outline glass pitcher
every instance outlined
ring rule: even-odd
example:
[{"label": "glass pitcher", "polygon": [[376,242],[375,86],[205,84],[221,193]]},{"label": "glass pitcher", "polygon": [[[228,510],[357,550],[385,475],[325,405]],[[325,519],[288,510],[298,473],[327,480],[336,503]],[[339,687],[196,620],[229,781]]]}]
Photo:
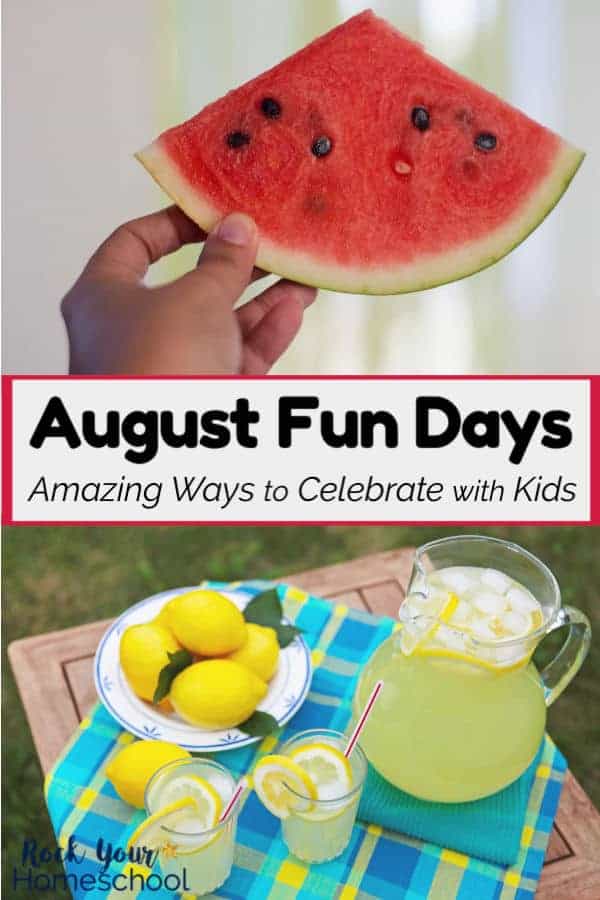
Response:
[{"label": "glass pitcher", "polygon": [[[388,782],[421,799],[442,802],[466,802],[497,792],[519,777],[534,760],[544,735],[547,707],[557,698],[578,671],[589,649],[591,630],[587,617],[575,608],[562,606],[558,582],[546,565],[516,544],[481,536],[457,536],[431,542],[417,549],[407,596],[399,611],[400,625],[366,662],[355,696],[355,715],[360,714],[377,679],[384,680],[383,688],[361,736],[361,743],[371,764]],[[539,673],[530,657],[545,635],[566,625],[566,639],[556,657]]]}]

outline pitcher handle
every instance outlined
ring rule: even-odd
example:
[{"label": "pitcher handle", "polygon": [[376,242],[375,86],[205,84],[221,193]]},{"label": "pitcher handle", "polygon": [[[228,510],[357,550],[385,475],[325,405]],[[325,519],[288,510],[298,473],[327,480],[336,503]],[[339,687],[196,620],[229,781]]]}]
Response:
[{"label": "pitcher handle", "polygon": [[568,626],[568,633],[565,641],[556,656],[540,673],[544,688],[546,705],[550,706],[564,690],[579,670],[588,652],[591,639],[591,626],[587,617],[579,610],[570,606],[566,606],[560,609],[555,619],[548,630],[548,634],[553,631],[564,626]]}]

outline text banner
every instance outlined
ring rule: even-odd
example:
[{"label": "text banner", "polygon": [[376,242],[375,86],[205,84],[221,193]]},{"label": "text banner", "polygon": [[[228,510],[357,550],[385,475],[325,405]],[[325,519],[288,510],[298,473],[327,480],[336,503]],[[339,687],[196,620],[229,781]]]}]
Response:
[{"label": "text banner", "polygon": [[591,379],[527,378],[269,378],[250,379],[16,378],[5,380],[5,523],[180,523],[589,522],[591,518]]}]

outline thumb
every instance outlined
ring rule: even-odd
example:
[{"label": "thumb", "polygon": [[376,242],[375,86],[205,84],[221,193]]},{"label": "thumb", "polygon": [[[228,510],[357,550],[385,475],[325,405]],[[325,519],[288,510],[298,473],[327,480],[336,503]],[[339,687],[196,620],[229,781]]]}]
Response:
[{"label": "thumb", "polygon": [[250,282],[256,257],[258,241],[257,227],[252,219],[242,213],[232,213],[221,220],[209,234],[198,262],[197,269],[184,277],[189,284],[193,283],[195,291],[202,290],[219,301],[228,302],[233,306]]}]

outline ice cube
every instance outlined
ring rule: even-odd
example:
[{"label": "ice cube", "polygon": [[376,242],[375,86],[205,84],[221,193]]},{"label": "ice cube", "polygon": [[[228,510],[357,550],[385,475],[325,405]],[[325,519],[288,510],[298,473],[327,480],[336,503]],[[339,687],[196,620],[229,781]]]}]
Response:
[{"label": "ice cube", "polygon": [[399,608],[398,616],[400,621],[404,622],[411,621],[415,616],[422,615],[422,609],[419,596],[408,596]]},{"label": "ice cube", "polygon": [[486,619],[479,618],[481,619],[475,619],[471,624],[471,630],[474,636],[480,639],[488,641],[496,640],[497,636],[489,623]]},{"label": "ice cube", "polygon": [[541,612],[541,606],[531,593],[521,588],[512,587],[507,594],[507,600],[510,608],[521,613],[526,613]]},{"label": "ice cube", "polygon": [[456,568],[440,569],[438,574],[444,585],[457,594],[465,593],[472,585],[473,579],[461,569]]},{"label": "ice cube", "polygon": [[435,642],[448,649],[459,651],[464,650],[464,641],[461,635],[453,629],[444,625],[440,625],[436,631],[434,638]]},{"label": "ice cube", "polygon": [[204,821],[196,815],[189,815],[177,820],[177,831],[183,834],[188,834],[192,835],[201,833],[206,827]]},{"label": "ice cube", "polygon": [[457,626],[466,625],[472,617],[472,608],[470,603],[464,600],[460,600],[450,620],[452,624]]},{"label": "ice cube", "polygon": [[413,615],[428,615],[433,616],[437,615],[447,600],[447,593],[431,586],[426,593],[412,593],[408,595],[405,601]]},{"label": "ice cube", "polygon": [[473,604],[478,611],[486,615],[493,616],[501,614],[507,608],[507,603],[506,598],[497,593],[488,592],[475,595]]},{"label": "ice cube", "polygon": [[481,576],[481,582],[488,587],[501,594],[506,593],[509,588],[511,583],[511,579],[503,573],[497,570],[489,568],[491,569],[485,569]]},{"label": "ice cube", "polygon": [[230,779],[219,772],[212,770],[208,779],[213,788],[215,789],[221,798],[223,804],[226,804],[230,798],[232,793],[232,788]]},{"label": "ice cube", "polygon": [[413,602],[413,598],[407,598],[401,606],[399,610],[399,621],[414,628],[416,621],[423,618],[426,614],[426,612],[421,606],[417,605]]},{"label": "ice cube", "polygon": [[514,611],[509,611],[500,618],[502,629],[512,635],[523,635],[530,631],[532,627],[532,623],[530,615]]}]

